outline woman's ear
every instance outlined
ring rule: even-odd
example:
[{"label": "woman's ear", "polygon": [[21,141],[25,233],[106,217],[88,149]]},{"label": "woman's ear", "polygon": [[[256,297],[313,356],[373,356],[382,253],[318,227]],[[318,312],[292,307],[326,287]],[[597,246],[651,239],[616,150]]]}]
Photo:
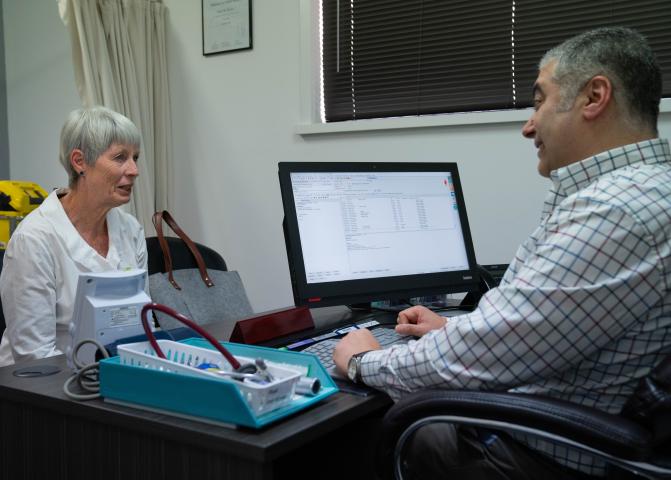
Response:
[{"label": "woman's ear", "polygon": [[612,83],[608,78],[602,75],[597,75],[590,79],[585,86],[583,90],[585,97],[585,103],[583,106],[583,114],[586,120],[593,120],[601,116],[606,109],[611,104],[612,98]]},{"label": "woman's ear", "polygon": [[80,176],[84,175],[86,168],[86,162],[82,151],[78,149],[73,149],[70,154],[70,162],[72,167]]}]

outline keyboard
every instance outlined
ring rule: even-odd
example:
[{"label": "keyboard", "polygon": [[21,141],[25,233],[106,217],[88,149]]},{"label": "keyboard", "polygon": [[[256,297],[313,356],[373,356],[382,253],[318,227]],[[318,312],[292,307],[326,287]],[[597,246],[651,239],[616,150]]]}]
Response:
[{"label": "keyboard", "polygon": [[[334,370],[333,351],[339,339],[329,338],[318,342],[309,346],[302,351],[316,355],[331,375]],[[382,347],[385,348],[397,343],[406,343],[414,337],[401,335],[391,328],[376,328],[370,330]]]}]

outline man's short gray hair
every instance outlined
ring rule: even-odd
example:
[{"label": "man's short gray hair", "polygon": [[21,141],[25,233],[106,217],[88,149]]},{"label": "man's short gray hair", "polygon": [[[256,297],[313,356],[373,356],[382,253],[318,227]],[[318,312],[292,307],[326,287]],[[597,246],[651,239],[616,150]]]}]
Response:
[{"label": "man's short gray hair", "polygon": [[634,30],[623,27],[602,27],[577,35],[548,51],[541,60],[540,68],[556,60],[556,64],[553,79],[560,87],[560,109],[570,109],[580,91],[590,79],[597,75],[604,75],[611,81],[616,105],[620,108],[620,113],[631,126],[637,129],[645,129],[657,133],[657,123],[662,87],[662,78],[661,71],[654,54],[645,38]]},{"label": "man's short gray hair", "polygon": [[79,173],[74,168],[70,162],[70,155],[73,150],[78,149],[82,151],[85,161],[88,165],[93,165],[100,156],[114,144],[131,145],[140,149],[141,137],[139,130],[132,121],[123,115],[108,108],[99,106],[89,108],[83,108],[72,111],[68,116],[61,131],[59,160],[68,174],[70,188],[74,187],[79,177]]}]

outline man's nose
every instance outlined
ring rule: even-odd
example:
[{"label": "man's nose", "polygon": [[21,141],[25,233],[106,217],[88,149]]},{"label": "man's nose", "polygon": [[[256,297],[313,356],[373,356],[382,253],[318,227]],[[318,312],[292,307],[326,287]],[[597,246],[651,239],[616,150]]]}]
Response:
[{"label": "man's nose", "polygon": [[531,117],[525,124],[522,129],[522,135],[527,138],[531,139],[534,138],[535,134],[535,127],[533,119],[533,117]]}]

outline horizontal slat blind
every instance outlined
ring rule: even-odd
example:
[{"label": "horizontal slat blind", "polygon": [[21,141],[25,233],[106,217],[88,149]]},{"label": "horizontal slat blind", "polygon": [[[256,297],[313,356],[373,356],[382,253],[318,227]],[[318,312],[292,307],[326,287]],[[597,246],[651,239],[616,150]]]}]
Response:
[{"label": "horizontal slat blind", "polygon": [[531,88],[536,77],[538,62],[545,52],[573,35],[601,26],[625,26],[635,29],[647,38],[656,55],[663,73],[663,97],[671,96],[671,0],[591,0],[587,2],[583,0],[567,0],[550,2],[546,0],[515,0],[515,50],[516,82],[518,86],[518,108],[532,105]]},{"label": "horizontal slat blind", "polygon": [[590,0],[553,0],[322,0],[323,16],[323,47],[324,101],[327,122],[370,118],[527,107],[531,104],[531,86],[537,74],[537,63],[546,50],[575,34],[600,25],[623,25],[635,28],[646,36],[657,54],[665,74],[664,95],[671,96],[671,0]]},{"label": "horizontal slat blind", "polygon": [[[323,44],[325,101],[328,121],[473,110],[490,107],[503,108],[512,106],[511,87],[510,4],[500,0],[461,0],[439,1],[413,0],[372,0],[340,1],[340,34],[338,43],[336,0],[324,0],[324,33]],[[339,46],[339,69],[335,69]]]}]

